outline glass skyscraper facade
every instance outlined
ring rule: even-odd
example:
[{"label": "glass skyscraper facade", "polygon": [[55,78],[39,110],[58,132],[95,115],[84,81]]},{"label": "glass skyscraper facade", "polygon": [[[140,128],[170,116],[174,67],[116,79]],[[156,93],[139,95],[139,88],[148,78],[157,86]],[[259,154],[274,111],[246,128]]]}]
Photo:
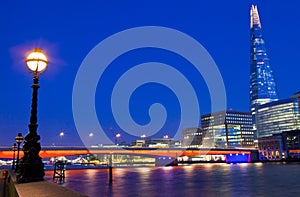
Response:
[{"label": "glass skyscraper facade", "polygon": [[204,148],[225,148],[246,147],[250,148],[254,147],[254,137],[252,127],[252,118],[251,114],[247,112],[227,111],[223,111],[214,113],[201,116],[201,122],[203,134],[203,144],[202,142]]},{"label": "glass skyscraper facade", "polygon": [[256,120],[258,135],[259,139],[261,137],[271,136],[274,134],[278,134],[287,131],[293,130],[300,129],[300,120],[299,103],[297,98],[289,98],[285,99],[276,101],[268,103],[258,106]]},{"label": "glass skyscraper facade", "polygon": [[270,63],[262,33],[262,28],[257,8],[257,6],[252,5],[250,12],[250,25],[251,39],[250,58],[250,110],[252,115],[254,135],[258,138],[271,136],[274,134],[279,134],[285,131],[299,129],[300,124],[299,101],[298,94],[293,95],[293,98],[278,100],[278,97],[276,85]]},{"label": "glass skyscraper facade", "polygon": [[256,121],[255,115],[257,111],[259,105],[278,100],[277,90],[276,85],[271,67],[269,58],[267,52],[264,39],[263,37],[261,24],[257,8],[257,6],[252,5],[250,12],[250,46],[251,44],[250,53],[250,110],[252,114],[253,118],[254,129],[255,129]]}]

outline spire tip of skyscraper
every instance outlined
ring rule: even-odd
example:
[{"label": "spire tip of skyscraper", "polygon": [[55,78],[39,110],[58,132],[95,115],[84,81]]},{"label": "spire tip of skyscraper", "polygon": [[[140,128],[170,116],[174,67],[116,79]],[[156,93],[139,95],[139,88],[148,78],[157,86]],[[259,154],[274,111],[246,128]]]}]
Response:
[{"label": "spire tip of skyscraper", "polygon": [[258,12],[257,5],[252,4],[250,12],[250,28],[254,28],[253,27],[256,23],[260,28],[261,26],[260,20]]}]

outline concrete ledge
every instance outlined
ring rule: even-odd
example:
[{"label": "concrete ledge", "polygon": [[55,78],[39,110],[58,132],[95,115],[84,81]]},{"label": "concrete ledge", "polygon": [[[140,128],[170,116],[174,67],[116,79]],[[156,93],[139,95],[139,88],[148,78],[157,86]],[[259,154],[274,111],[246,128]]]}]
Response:
[{"label": "concrete ledge", "polygon": [[66,188],[57,184],[45,181],[41,181],[39,182],[25,183],[19,184],[15,184],[15,187],[19,197],[81,197],[88,196]]},{"label": "concrete ledge", "polygon": [[10,170],[8,170],[9,173],[6,182],[7,191],[7,195],[5,196],[14,197],[86,197],[88,196],[75,191],[54,183],[46,181],[42,181],[36,182],[17,184],[14,172]]}]

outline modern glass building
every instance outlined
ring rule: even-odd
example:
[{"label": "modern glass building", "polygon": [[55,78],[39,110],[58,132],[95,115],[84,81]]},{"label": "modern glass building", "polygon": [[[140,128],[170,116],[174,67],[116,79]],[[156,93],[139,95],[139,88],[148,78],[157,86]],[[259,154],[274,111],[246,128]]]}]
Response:
[{"label": "modern glass building", "polygon": [[252,127],[252,118],[251,113],[247,112],[227,111],[218,112],[201,116],[201,121],[203,133],[203,148],[227,148],[244,147],[250,148],[254,147],[254,137]]},{"label": "modern glass building", "polygon": [[262,28],[258,11],[256,6],[252,5],[250,12],[250,73],[250,110],[253,117],[253,121],[254,131],[256,128],[256,120],[255,116],[257,109],[259,105],[278,100],[277,90],[276,85],[271,67],[270,60],[268,56],[262,32]]},{"label": "modern glass building", "polygon": [[194,148],[201,148],[202,146],[202,142],[203,142],[202,138],[203,134],[202,129],[201,127],[197,127],[193,128],[187,128],[182,131],[183,133],[183,138],[182,145],[183,147]]},{"label": "modern glass building", "polygon": [[299,103],[297,98],[289,98],[285,99],[276,101],[268,103],[258,106],[256,118],[257,130],[258,138],[262,137],[271,136],[274,134],[278,134],[287,131],[293,130],[300,129],[300,118]]}]

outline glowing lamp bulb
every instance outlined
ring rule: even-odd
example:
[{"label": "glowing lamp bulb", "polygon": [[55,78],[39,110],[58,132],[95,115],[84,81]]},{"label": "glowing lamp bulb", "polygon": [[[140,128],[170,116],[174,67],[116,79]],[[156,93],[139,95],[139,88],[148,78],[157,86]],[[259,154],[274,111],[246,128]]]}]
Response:
[{"label": "glowing lamp bulb", "polygon": [[29,70],[33,72],[43,72],[46,68],[48,64],[48,61],[46,56],[42,51],[40,48],[34,48],[33,52],[32,52],[27,56],[26,60],[26,64]]}]

